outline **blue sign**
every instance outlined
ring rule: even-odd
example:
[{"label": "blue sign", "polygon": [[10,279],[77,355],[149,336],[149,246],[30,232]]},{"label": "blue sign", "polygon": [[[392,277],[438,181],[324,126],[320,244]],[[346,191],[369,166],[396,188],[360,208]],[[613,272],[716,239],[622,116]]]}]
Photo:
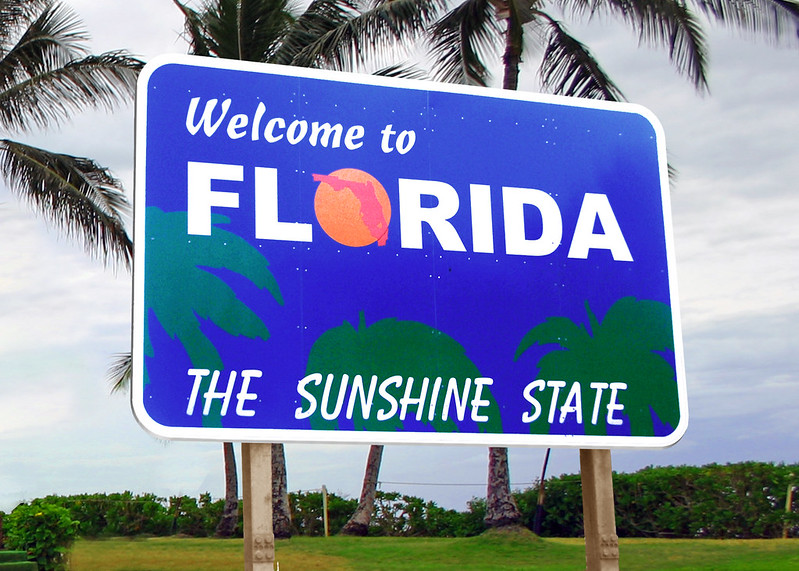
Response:
[{"label": "blue sign", "polygon": [[137,95],[133,409],[142,426],[159,437],[213,440],[637,447],[673,445],[687,429],[687,405],[672,245],[663,131],[654,116],[639,106],[184,56],[166,56],[151,62],[141,74]]}]

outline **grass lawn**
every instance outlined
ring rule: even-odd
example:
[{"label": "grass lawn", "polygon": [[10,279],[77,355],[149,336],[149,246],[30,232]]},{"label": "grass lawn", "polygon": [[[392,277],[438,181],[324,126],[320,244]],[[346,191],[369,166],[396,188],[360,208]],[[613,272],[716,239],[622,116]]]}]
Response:
[{"label": "grass lawn", "polygon": [[[538,539],[532,536],[498,534],[461,539],[417,538],[353,538],[349,537],[311,538],[300,537],[278,542],[276,552],[281,571],[565,571],[585,569],[584,545],[581,539]],[[670,540],[622,539],[620,567],[625,571],[704,571],[794,571],[799,569],[799,540]],[[72,553],[72,571],[241,571],[243,567],[243,540],[152,538],[133,539],[79,540]]]}]

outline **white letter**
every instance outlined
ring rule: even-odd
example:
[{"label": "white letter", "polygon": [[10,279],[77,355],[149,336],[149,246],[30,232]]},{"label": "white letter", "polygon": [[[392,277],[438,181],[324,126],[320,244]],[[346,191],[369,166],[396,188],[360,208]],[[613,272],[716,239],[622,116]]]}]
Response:
[{"label": "white letter", "polygon": [[236,371],[231,371],[225,392],[216,392],[217,383],[220,375],[220,371],[214,371],[209,389],[204,393],[205,405],[203,411],[204,417],[210,413],[211,405],[214,399],[218,399],[222,400],[221,416],[225,416],[227,411],[233,388],[237,374]]},{"label": "white letter", "polygon": [[188,375],[194,375],[195,377],[186,412],[187,416],[193,414],[194,408],[200,385],[203,378],[211,372],[207,369],[188,369]]},{"label": "white letter", "polygon": [[389,123],[381,132],[382,136],[381,143],[381,148],[384,153],[390,153],[393,149],[390,145],[390,136],[397,133],[392,129],[393,125]]},{"label": "white letter", "polygon": [[[455,251],[467,251],[456,230],[448,220],[457,213],[459,206],[458,194],[453,187],[443,182],[406,179],[398,179],[399,192],[401,247],[419,249],[423,248],[422,229],[422,222],[426,222],[435,234],[444,250]],[[430,208],[422,208],[421,203],[421,195],[435,196],[438,200],[438,204]]]},{"label": "white letter", "polygon": [[380,396],[390,404],[390,409],[379,409],[377,412],[377,420],[382,422],[389,419],[396,413],[398,406],[396,399],[387,390],[387,386],[392,384],[398,387],[402,384],[403,379],[400,375],[395,375],[384,380],[380,385],[378,391]]},{"label": "white letter", "polygon": [[543,391],[546,386],[544,379],[537,379],[526,386],[523,393],[525,400],[533,406],[534,411],[531,413],[524,412],[522,416],[522,422],[527,423],[531,423],[539,417],[541,413],[541,405],[533,395],[533,390],[538,389],[536,390]]},{"label": "white letter", "polygon": [[456,410],[456,414],[459,421],[463,421],[465,414],[469,394],[471,385],[471,378],[465,379],[465,384],[463,393],[458,400],[458,387],[456,378],[450,378],[448,384],[444,402],[442,420],[446,421],[449,415],[449,409],[454,396]]},{"label": "white letter", "polygon": [[437,377],[434,382],[434,386],[431,394],[431,398],[428,409],[428,421],[433,422],[435,415],[435,410],[442,381],[442,377]]},{"label": "white letter", "polygon": [[321,142],[323,147],[327,148],[330,141],[331,132],[333,134],[333,139],[332,148],[339,148],[343,128],[341,124],[336,124],[332,126],[328,123],[320,124],[317,122],[313,122],[309,141],[312,146],[316,146],[319,139],[320,132],[322,136]]},{"label": "white letter", "polygon": [[402,130],[397,139],[397,151],[403,155],[410,151],[413,147],[415,143],[416,138],[415,131],[411,130],[410,131]]},{"label": "white letter", "polygon": [[313,394],[309,393],[305,388],[310,382],[317,386],[322,382],[322,375],[319,373],[315,373],[308,375],[298,382],[297,390],[301,397],[308,401],[309,405],[307,410],[303,411],[302,407],[295,408],[295,419],[304,419],[313,415],[316,409],[317,402]]},{"label": "white letter", "polygon": [[223,120],[231,104],[231,99],[226,99],[222,104],[222,112],[215,124],[211,125],[211,114],[218,101],[217,99],[212,99],[207,102],[199,122],[194,124],[194,116],[196,112],[200,98],[196,97],[191,99],[186,120],[186,127],[191,135],[195,135],[199,130],[200,126],[203,126],[204,133],[209,137],[213,135]]},{"label": "white letter", "polygon": [[[505,231],[506,252],[511,255],[542,256],[548,255],[555,251],[560,244],[562,236],[562,220],[558,205],[550,195],[540,190],[535,189],[508,187],[502,187]],[[539,210],[542,221],[542,229],[540,237],[533,239],[526,239],[524,209],[524,205],[532,205]]]},{"label": "white letter", "polygon": [[356,375],[353,380],[350,396],[346,413],[346,418],[351,420],[356,400],[356,396],[360,397],[361,417],[365,420],[369,418],[373,401],[375,391],[377,387],[377,376],[373,374],[367,395],[363,385],[363,380],[361,375]]},{"label": "white letter", "polygon": [[256,142],[259,138],[260,122],[266,110],[265,106],[263,102],[259,102],[255,112],[254,119],[252,126],[251,135],[251,139]]},{"label": "white letter", "polygon": [[493,225],[490,190],[490,186],[486,185],[470,184],[470,191],[471,212],[472,220],[472,249],[475,252],[488,253],[494,253],[493,232]]},{"label": "white letter", "polygon": [[627,389],[626,383],[610,383],[611,394],[609,403],[607,407],[607,419],[606,417],[607,424],[614,425],[623,425],[623,420],[614,418],[613,415],[615,411],[621,411],[624,409],[624,405],[617,403],[618,391]]},{"label": "white letter", "polygon": [[283,134],[275,135],[274,132],[275,126],[278,125],[280,129],[285,129],[286,124],[283,118],[276,117],[269,120],[264,130],[264,136],[267,141],[271,143],[275,143],[283,138]]},{"label": "white letter", "polygon": [[481,398],[484,385],[493,385],[493,379],[489,378],[481,378],[483,377],[474,379],[475,387],[475,394],[471,402],[471,420],[475,422],[487,422],[490,418],[485,415],[479,415],[477,410],[481,407],[490,405],[490,401]]},{"label": "white letter", "polygon": [[563,381],[548,381],[547,384],[548,387],[554,388],[551,401],[550,408],[548,416],[548,420],[549,424],[552,424],[554,420],[555,411],[557,407],[557,402],[559,394],[560,389],[567,384]]},{"label": "white letter", "polygon": [[[609,249],[614,261],[633,261],[631,254],[606,195],[602,194],[585,193],[568,256],[570,258],[587,259],[590,249]],[[605,234],[593,234],[595,222],[598,217]]]},{"label": "white letter", "polygon": [[590,384],[590,387],[595,390],[595,398],[593,408],[591,424],[596,425],[598,421],[598,417],[602,396],[604,389],[608,388],[608,384],[603,382],[595,382]]},{"label": "white letter", "polygon": [[344,143],[346,148],[350,150],[355,150],[361,147],[364,143],[359,139],[362,139],[365,133],[364,127],[360,125],[354,125],[347,130]]},{"label": "white letter", "polygon": [[241,132],[237,130],[248,125],[248,117],[243,114],[237,114],[232,117],[227,127],[227,133],[228,137],[235,140],[244,137],[247,131]]},{"label": "white letter", "polygon": [[277,169],[271,168],[255,167],[255,239],[282,240],[300,242],[312,242],[312,224],[283,222],[278,221],[278,206]]},{"label": "white letter", "polygon": [[328,412],[328,407],[331,387],[332,387],[334,376],[333,374],[328,374],[323,392],[321,404],[321,411],[322,417],[326,420],[336,420],[341,411],[349,380],[349,376],[347,374],[343,374],[341,383],[339,390],[338,397],[336,401],[334,412]]},{"label": "white letter", "polygon": [[237,401],[236,414],[239,416],[253,417],[256,411],[244,409],[244,402],[257,399],[257,394],[248,392],[250,380],[252,378],[258,378],[262,377],[262,371],[258,370],[242,370],[242,385],[241,389],[237,395]]},{"label": "white letter", "polygon": [[564,404],[560,409],[559,423],[563,423],[569,413],[576,413],[576,420],[578,424],[582,424],[581,386],[579,382],[573,382],[572,386],[567,396],[566,402]]},{"label": "white letter", "polygon": [[416,420],[420,421],[423,413],[425,399],[427,395],[429,380],[426,376],[423,380],[420,396],[415,398],[411,397],[414,378],[408,377],[404,394],[400,401],[400,420],[404,421],[406,416],[408,406],[415,405],[417,409],[416,414]]},{"label": "white letter", "polygon": [[239,193],[215,191],[211,190],[211,181],[216,180],[243,181],[243,166],[211,163],[187,162],[188,198],[187,204],[188,234],[197,235],[211,235],[211,207],[216,206],[222,207],[239,208]]},{"label": "white letter", "polygon": [[286,136],[289,143],[295,145],[303,140],[308,130],[307,122],[303,120],[294,120],[289,126]]}]

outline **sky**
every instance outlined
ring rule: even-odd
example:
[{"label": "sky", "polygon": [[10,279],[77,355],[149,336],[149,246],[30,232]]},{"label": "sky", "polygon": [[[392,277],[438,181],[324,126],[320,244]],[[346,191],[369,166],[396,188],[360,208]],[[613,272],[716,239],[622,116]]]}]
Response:
[{"label": "sky", "polygon": [[[674,72],[664,51],[639,46],[633,34],[613,24],[598,21],[572,29],[588,44],[629,99],[650,109],[664,126],[669,160],[680,172],[671,194],[690,416],[687,434],[670,449],[612,451],[614,470],[629,472],[651,465],[695,465],[744,461],[799,462],[799,291],[799,134],[799,44],[781,47],[710,27],[710,94],[698,95],[691,84]],[[46,495],[122,491],[175,495],[224,494],[222,443],[156,440],[142,430],[133,417],[127,394],[111,394],[106,374],[115,354],[130,350],[131,277],[124,269],[105,268],[35,215],[0,183],[0,510],[9,511],[20,502]],[[386,447],[380,474],[381,488],[424,497],[448,508],[465,509],[469,498],[485,495],[487,449],[474,446],[393,446]],[[159,53],[185,53],[180,14],[170,0],[73,0],[67,3],[78,12],[92,37],[92,52],[124,48],[146,61]],[[16,137],[52,150],[91,157],[112,170],[133,194],[133,112],[131,104],[112,113],[83,112],[59,130]],[[351,498],[359,495],[368,446],[292,444],[286,446],[289,490],[327,489]],[[539,477],[545,449],[517,447],[510,450],[511,481],[516,488],[528,487]],[[559,448],[552,451],[548,475],[579,472],[578,450]],[[535,71],[524,67],[520,88],[536,91]]]}]

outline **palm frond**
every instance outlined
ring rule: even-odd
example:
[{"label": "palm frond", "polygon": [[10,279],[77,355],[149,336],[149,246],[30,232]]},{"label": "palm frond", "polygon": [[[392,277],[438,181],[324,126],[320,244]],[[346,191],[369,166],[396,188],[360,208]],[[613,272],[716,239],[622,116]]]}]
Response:
[{"label": "palm frond", "polygon": [[90,159],[55,153],[9,140],[0,140],[0,171],[13,191],[32,205],[34,209],[83,245],[87,251],[99,255],[104,262],[120,262],[129,268],[132,254],[132,243],[124,227],[124,219],[129,214],[130,208],[120,182],[105,169]]},{"label": "palm frond", "polygon": [[[76,15],[64,5],[46,3],[38,14],[24,14],[15,24],[16,30],[8,30],[9,35],[2,36],[3,44],[8,47],[0,61],[0,86],[4,89],[13,84],[38,75],[48,70],[62,66],[87,54],[85,42],[89,39]],[[17,35],[16,43],[12,43]]]},{"label": "palm frond", "polygon": [[546,46],[539,72],[543,88],[556,94],[602,100],[620,101],[625,99],[621,91],[604,71],[588,48],[565,30],[561,23],[544,13],[539,13],[539,19],[545,27]]},{"label": "palm frond", "polygon": [[766,35],[778,41],[783,40],[791,40],[795,42],[799,36],[799,3],[794,0],[693,0],[699,9],[711,19],[721,24],[760,36]]},{"label": "palm frond", "polygon": [[286,0],[218,0],[208,3],[203,18],[212,53],[217,56],[250,61],[268,61],[271,56],[294,20],[287,7]]},{"label": "palm frond", "polygon": [[239,32],[239,59],[264,62],[268,61],[296,20],[286,0],[248,0],[239,2],[238,26]]},{"label": "palm frond", "polygon": [[[425,32],[428,25],[437,15],[442,3],[438,0],[387,0],[376,3],[365,11],[360,11],[358,6],[349,2],[316,0],[297,22],[313,23],[313,27],[306,28],[306,42],[289,63],[296,65],[310,67],[322,66],[343,70],[352,70],[367,60],[378,61],[383,53],[398,47],[408,46]],[[330,16],[304,18],[313,14],[312,9],[321,9],[325,3],[324,10],[315,14],[322,16],[327,11]]]},{"label": "palm frond", "polygon": [[114,393],[128,390],[132,376],[132,353],[120,353],[115,355],[111,364],[107,372],[107,379],[111,385],[111,393]]},{"label": "palm frond", "polygon": [[[47,5],[47,0],[5,0],[0,5],[0,38],[8,38],[15,35],[13,31],[21,29],[20,24],[24,22],[30,22],[31,18]],[[5,51],[8,46],[1,46],[0,50]]]},{"label": "palm frond", "polygon": [[428,76],[425,70],[414,64],[394,64],[375,71],[374,75],[386,77],[395,77],[409,79],[421,80],[428,79]]},{"label": "palm frond", "polygon": [[625,297],[616,301],[608,310],[602,320],[601,326],[593,333],[599,343],[616,344],[623,347],[625,351],[654,351],[673,350],[674,339],[673,334],[670,308],[665,303],[649,300],[640,300],[633,297]]},{"label": "palm frond", "polygon": [[610,0],[595,4],[596,9],[607,9],[620,16],[635,27],[639,35],[639,41],[664,46],[668,49],[671,61],[680,73],[690,78],[697,90],[704,92],[707,88],[708,49],[705,35],[699,21],[683,0]]},{"label": "palm frond", "polygon": [[184,32],[183,37],[189,45],[189,53],[201,56],[209,56],[211,53],[206,36],[205,27],[200,13],[189,7],[183,4],[178,0],[173,0],[174,3],[182,13],[184,17]]},{"label": "palm frond", "polygon": [[522,354],[534,345],[557,344],[566,349],[578,350],[590,343],[591,337],[583,325],[579,325],[565,317],[549,317],[542,323],[529,330],[521,340],[515,354],[514,359],[518,359]]},{"label": "palm frond", "polygon": [[319,51],[318,48],[308,53],[309,46],[317,43],[330,32],[346,25],[348,21],[358,15],[358,5],[348,0],[313,0],[304,12],[298,16],[287,31],[270,57],[270,62],[285,65],[295,65],[305,67],[312,67],[316,62],[314,53]]},{"label": "palm frond", "polygon": [[0,94],[0,123],[5,129],[27,131],[33,127],[44,128],[69,118],[75,112],[89,107],[110,109],[133,94],[135,90],[136,80],[143,63],[123,52],[108,52],[100,55],[90,55],[57,68],[43,71],[25,80],[7,87]]},{"label": "palm frond", "polygon": [[448,13],[431,27],[431,55],[433,59],[434,76],[436,80],[455,83],[473,84],[485,86],[489,79],[489,73],[483,58],[496,54],[496,46],[501,44],[501,31],[493,16],[494,12],[491,3],[487,0],[467,0]]}]

